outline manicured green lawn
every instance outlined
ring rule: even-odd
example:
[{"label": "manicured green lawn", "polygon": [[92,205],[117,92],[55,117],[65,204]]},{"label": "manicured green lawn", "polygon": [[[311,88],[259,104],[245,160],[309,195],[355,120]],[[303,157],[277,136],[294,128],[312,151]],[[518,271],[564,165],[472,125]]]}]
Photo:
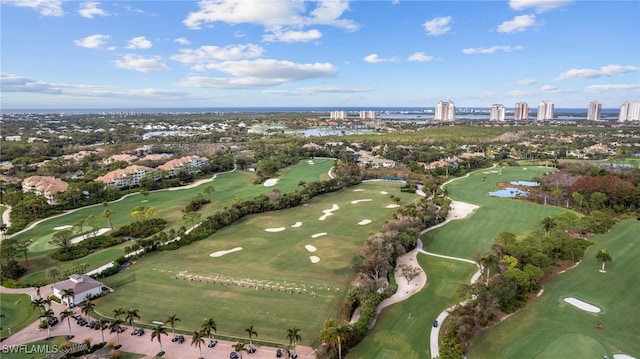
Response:
[{"label": "manicured green lawn", "polygon": [[419,254],[418,259],[419,263],[428,274],[428,282],[422,290],[405,301],[393,305],[383,310],[375,326],[358,346],[349,353],[348,358],[367,358],[371,359],[402,358],[411,359],[430,358],[429,337],[433,321],[442,310],[456,303],[456,291],[460,285],[469,283],[471,275],[477,270],[475,266],[467,263]]},{"label": "manicured green lawn", "polygon": [[[614,353],[622,353],[640,358],[640,331],[638,305],[640,301],[640,271],[635,270],[640,249],[639,244],[640,220],[630,219],[617,224],[610,233],[591,238],[596,243],[588,249],[584,261],[577,267],[553,278],[546,286],[543,294],[527,307],[507,320],[481,333],[471,349],[468,358],[521,358],[525,357],[536,358],[601,358],[606,354],[610,359]],[[583,311],[565,302],[566,297],[574,297],[601,308],[601,312],[596,314]],[[606,247],[614,262],[606,264],[606,273],[599,273],[599,264],[595,259],[596,251]],[[603,329],[596,329],[596,323],[602,323]]]},{"label": "manicured green lawn", "polygon": [[31,304],[31,299],[29,295],[25,294],[2,294],[0,297],[0,312],[3,316],[0,320],[0,338],[5,338],[9,336],[9,328],[13,334],[27,326],[38,318],[38,311],[33,308]]},{"label": "manicured green lawn", "polygon": [[[209,238],[174,251],[153,253],[144,257],[129,269],[105,280],[106,285],[121,282],[135,273],[136,281],[115,288],[115,292],[96,301],[96,312],[111,317],[113,309],[118,307],[139,309],[142,322],[162,321],[175,312],[181,319],[177,328],[192,331],[199,328],[205,317],[215,318],[220,335],[244,337],[244,329],[253,324],[259,335],[258,339],[284,343],[287,330],[294,326],[301,329],[302,343],[307,345],[318,344],[317,338],[325,319],[336,317],[346,291],[355,274],[351,266],[359,248],[370,233],[379,231],[385,222],[397,210],[386,206],[393,203],[389,195],[400,196],[402,205],[417,200],[419,196],[400,192],[400,184],[383,182],[368,182],[358,186],[314,198],[308,204],[293,209],[271,212],[246,218],[216,233]],[[238,247],[243,249],[220,257],[210,257],[213,252],[233,249]],[[324,220],[318,219],[335,204],[340,208]],[[311,263],[310,256],[319,256],[319,263]],[[278,232],[268,232],[268,228],[285,228]],[[364,220],[371,220],[368,224],[358,224]],[[306,246],[316,247],[311,253]]]}]

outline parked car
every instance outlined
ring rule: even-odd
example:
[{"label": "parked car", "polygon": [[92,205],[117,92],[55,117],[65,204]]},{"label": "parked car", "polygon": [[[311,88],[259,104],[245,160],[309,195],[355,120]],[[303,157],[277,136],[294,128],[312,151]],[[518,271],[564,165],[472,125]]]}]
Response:
[{"label": "parked car", "polygon": [[239,358],[238,354],[234,351],[235,352],[231,352],[229,356],[230,359],[239,359]]},{"label": "parked car", "polygon": [[276,353],[276,357],[279,358],[283,357],[282,356],[282,351],[281,349],[277,349]]},{"label": "parked car", "polygon": [[209,348],[214,348],[216,346],[217,342],[217,340],[211,340],[208,345]]},{"label": "parked car", "polygon": [[433,324],[433,327],[438,327],[438,320],[435,320]]}]

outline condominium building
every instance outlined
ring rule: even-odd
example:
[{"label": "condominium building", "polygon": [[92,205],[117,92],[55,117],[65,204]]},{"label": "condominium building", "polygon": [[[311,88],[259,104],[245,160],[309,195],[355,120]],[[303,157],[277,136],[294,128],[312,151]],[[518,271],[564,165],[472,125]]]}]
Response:
[{"label": "condominium building", "polygon": [[450,100],[448,101],[439,101],[436,105],[435,111],[435,115],[434,119],[442,121],[453,121],[455,116],[455,104]]},{"label": "condominium building", "polygon": [[633,102],[625,101],[620,108],[619,119],[618,121],[640,121],[640,102]]},{"label": "condominium building", "polygon": [[56,205],[56,195],[67,190],[69,184],[62,180],[51,176],[32,176],[25,179],[22,183],[22,192],[31,192],[46,197],[47,201],[50,205]]},{"label": "condominium building", "polygon": [[196,171],[201,167],[208,163],[209,159],[202,157],[193,155],[189,156],[186,156],[176,159],[171,160],[157,167],[158,170],[167,171],[167,177],[175,177],[179,171],[184,170],[191,172],[193,168]]},{"label": "condominium building", "polygon": [[554,104],[550,101],[541,101],[538,107],[537,119],[538,121],[553,120],[554,118]]},{"label": "condominium building", "polygon": [[360,111],[359,114],[359,118],[364,120],[369,119],[374,119],[376,118],[376,114],[375,111]]},{"label": "condominium building", "polygon": [[491,106],[490,113],[490,121],[499,121],[501,122],[505,120],[505,109],[503,105],[501,104],[494,104]]},{"label": "condominium building", "polygon": [[596,100],[595,100],[589,103],[589,105],[587,115],[587,120],[590,121],[600,121],[601,115],[602,104],[600,103]]},{"label": "condominium building", "polygon": [[527,103],[525,102],[519,102],[515,104],[514,119],[516,121],[525,121],[529,119],[529,107]]},{"label": "condominium building", "polygon": [[345,111],[332,111],[330,114],[330,119],[333,120],[339,120],[346,119],[347,117],[347,112]]},{"label": "condominium building", "polygon": [[96,182],[102,182],[109,186],[119,188],[136,186],[140,184],[140,180],[149,173],[155,173],[158,171],[149,167],[137,165],[133,165],[125,168],[112,171],[95,179]]}]

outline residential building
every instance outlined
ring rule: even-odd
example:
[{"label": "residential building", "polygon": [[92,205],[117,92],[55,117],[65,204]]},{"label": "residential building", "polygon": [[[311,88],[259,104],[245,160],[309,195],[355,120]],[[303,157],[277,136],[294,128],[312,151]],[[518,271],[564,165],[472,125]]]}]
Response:
[{"label": "residential building", "polygon": [[121,188],[136,186],[140,184],[140,180],[148,174],[155,174],[157,170],[149,167],[136,165],[132,165],[125,168],[112,171],[95,179],[96,182],[102,182],[109,186]]},{"label": "residential building", "polygon": [[333,120],[343,119],[347,119],[347,112],[345,111],[332,111],[330,114],[330,119]]},{"label": "residential building", "polygon": [[537,119],[538,121],[542,121],[553,120],[554,118],[554,104],[550,101],[546,100],[540,102],[538,108]]},{"label": "residential building", "polygon": [[620,108],[619,121],[640,121],[640,102],[633,102],[625,101]]},{"label": "residential building", "polygon": [[490,121],[498,121],[503,122],[505,119],[505,109],[503,105],[501,104],[494,104],[491,106],[490,113]]},{"label": "residential building", "polygon": [[455,104],[450,100],[448,101],[439,101],[436,105],[435,111],[435,115],[434,119],[442,121],[453,121],[455,116]]},{"label": "residential building", "polygon": [[208,163],[210,159],[193,155],[191,156],[186,156],[176,159],[171,160],[157,167],[158,170],[165,171],[167,172],[166,177],[175,177],[178,173],[180,171],[184,169],[191,172],[191,169],[198,169]]},{"label": "residential building", "polygon": [[[62,303],[66,303],[68,305],[74,306],[90,298],[96,297],[102,294],[103,283],[85,275],[73,274],[67,280],[56,283],[52,285],[54,295],[60,299]],[[67,290],[72,289],[74,294],[73,298],[67,298],[69,297],[62,298],[64,290]]]},{"label": "residential building", "polygon": [[23,192],[32,192],[38,195],[46,196],[47,202],[51,205],[56,205],[56,195],[67,190],[68,184],[60,179],[50,176],[32,176],[25,179],[22,183],[22,188]]},{"label": "residential building", "polygon": [[590,121],[600,121],[602,106],[602,104],[595,100],[589,103],[589,104],[587,116],[587,120]]},{"label": "residential building", "polygon": [[370,119],[374,119],[376,118],[376,114],[375,111],[360,111],[359,114],[359,118],[365,120]]},{"label": "residential building", "polygon": [[525,102],[519,102],[515,104],[514,119],[516,121],[525,121],[529,119],[529,108],[527,103]]}]

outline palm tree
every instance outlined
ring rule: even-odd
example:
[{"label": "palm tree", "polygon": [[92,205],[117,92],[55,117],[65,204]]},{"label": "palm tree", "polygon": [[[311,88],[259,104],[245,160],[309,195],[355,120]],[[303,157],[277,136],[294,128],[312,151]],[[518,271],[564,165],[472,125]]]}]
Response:
[{"label": "palm tree", "polygon": [[252,337],[255,336],[256,336],[257,338],[258,334],[254,329],[253,325],[249,326],[251,327],[245,329],[245,332],[247,332],[249,337],[249,349],[250,351],[253,350]]},{"label": "palm tree", "polygon": [[151,336],[151,341],[153,341],[157,336],[160,347],[160,351],[159,356],[163,355],[164,353],[162,349],[161,339],[161,335],[168,335],[166,328],[164,328],[162,324],[160,324],[155,327],[152,331]]},{"label": "palm tree", "polygon": [[51,324],[50,324],[52,319],[55,317],[55,314],[53,310],[49,309],[48,309],[43,313],[42,317],[44,317],[47,322],[47,328],[48,334],[47,339],[50,339],[51,337],[50,332]]},{"label": "palm tree", "polygon": [[93,310],[95,306],[96,305],[92,302],[88,300],[84,302],[83,303],[81,307],[81,312],[87,316],[88,319],[89,313],[89,312]]},{"label": "palm tree", "polygon": [[608,253],[606,249],[603,248],[598,252],[596,256],[596,260],[601,263],[602,263],[602,267],[601,272],[605,272],[605,263],[608,262],[612,262],[612,258],[611,257]]},{"label": "palm tree", "polygon": [[40,317],[39,315],[40,322],[41,322],[44,309],[44,299],[42,298],[33,299],[31,303],[34,308],[34,309],[38,308],[40,312]]},{"label": "palm tree", "polygon": [[105,342],[104,337],[104,324],[107,323],[109,323],[103,318],[101,317],[97,319],[97,322],[100,327],[101,332],[102,342],[103,343]]},{"label": "palm tree", "polygon": [[287,337],[285,337],[289,340],[289,344],[293,346],[294,356],[296,356],[296,348],[297,342],[301,340],[302,339],[299,333],[300,333],[300,329],[296,328],[297,327],[293,327],[287,330]]},{"label": "palm tree", "polygon": [[217,329],[215,321],[211,318],[205,318],[201,328],[204,334],[205,334],[209,337],[210,341],[213,341],[213,335]]},{"label": "palm tree", "polygon": [[545,235],[549,235],[552,229],[554,229],[557,225],[555,218],[551,217],[545,217],[538,223],[541,224],[545,231]]},{"label": "palm tree", "polygon": [[69,331],[69,336],[66,338],[69,339],[69,340],[73,338],[73,336],[71,332],[70,318],[73,317],[74,312],[68,309],[64,309],[60,314],[60,320],[63,321],[66,319],[67,319]]},{"label": "palm tree", "polygon": [[243,355],[242,352],[249,352],[247,348],[245,347],[246,345],[247,344],[242,342],[238,342],[235,344],[231,346],[233,346],[235,351],[240,353],[240,359],[242,359]]},{"label": "palm tree", "polygon": [[53,282],[56,282],[58,277],[60,276],[60,271],[58,267],[52,267],[48,269],[47,273],[47,277],[53,280]]},{"label": "palm tree", "polygon": [[120,307],[113,310],[114,315],[114,319],[119,319],[120,316],[125,314],[126,313],[122,307]]},{"label": "palm tree", "polygon": [[194,331],[193,333],[191,345],[195,345],[199,348],[200,355],[199,359],[203,358],[202,354],[202,350],[201,348],[205,341],[204,337],[205,339],[206,334],[201,330],[202,331]]},{"label": "palm tree", "polygon": [[350,330],[349,326],[342,323],[336,323],[334,320],[330,319],[324,322],[324,327],[321,332],[321,338],[327,343],[333,345],[337,345],[338,349],[339,359],[341,359],[341,343],[346,339],[349,334]]},{"label": "palm tree", "polygon": [[64,300],[67,299],[67,308],[70,308],[72,303],[74,303],[75,293],[73,289],[74,288],[66,288],[68,289],[63,289],[61,292],[61,297],[62,301],[66,301]]},{"label": "palm tree", "polygon": [[137,309],[133,309],[133,308],[127,311],[126,312],[125,322],[126,320],[133,328],[135,331],[135,319],[140,319],[140,317],[138,313],[139,310]]},{"label": "palm tree", "polygon": [[119,339],[119,333],[122,328],[121,326],[123,322],[121,319],[116,318],[110,323],[109,328],[111,333],[115,332],[116,333],[117,343],[117,348],[120,348]]},{"label": "palm tree", "polygon": [[181,319],[177,317],[178,316],[174,313],[173,315],[170,315],[165,323],[170,325],[172,329],[174,338],[176,337],[175,332],[175,322],[181,321]]}]

